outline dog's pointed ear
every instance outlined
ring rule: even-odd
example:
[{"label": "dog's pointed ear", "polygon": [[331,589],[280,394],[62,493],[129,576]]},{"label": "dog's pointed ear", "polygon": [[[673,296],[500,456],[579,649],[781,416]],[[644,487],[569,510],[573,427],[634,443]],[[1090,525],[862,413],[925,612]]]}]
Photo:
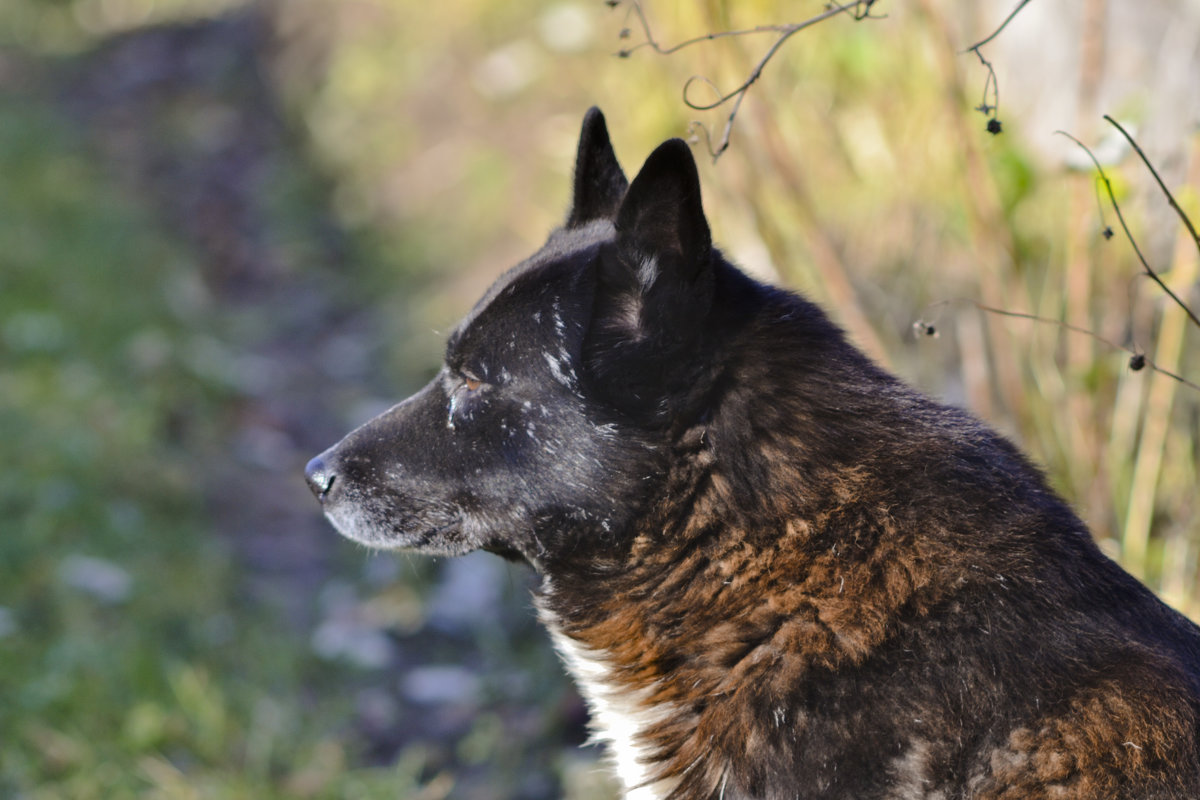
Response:
[{"label": "dog's pointed ear", "polygon": [[617,159],[611,143],[603,114],[597,107],[592,107],[585,113],[579,143],[574,178],[573,202],[566,226],[572,229],[598,219],[612,219],[615,214],[628,187],[628,181]]},{"label": "dog's pointed ear", "polygon": [[711,248],[711,234],[703,212],[699,178],[695,162],[688,145],[682,139],[671,139],[659,146],[648,158],[626,193],[616,217],[617,242],[623,261],[637,270],[644,291],[664,272],[671,271],[676,277],[692,282],[708,264]]},{"label": "dog's pointed ear", "polygon": [[621,411],[650,425],[669,424],[688,403],[705,360],[698,356],[713,305],[718,262],[701,204],[699,177],[689,147],[676,138],[659,146],[649,157],[625,195],[615,218],[615,245],[598,259],[597,295],[585,355],[596,392]]}]

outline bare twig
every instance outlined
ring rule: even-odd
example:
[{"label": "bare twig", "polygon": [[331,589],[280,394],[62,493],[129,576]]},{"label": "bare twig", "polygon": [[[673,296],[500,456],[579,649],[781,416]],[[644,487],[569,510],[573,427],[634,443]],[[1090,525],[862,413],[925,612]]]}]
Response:
[{"label": "bare twig", "polygon": [[[968,48],[965,52],[973,52],[987,70],[988,74],[983,91],[981,104],[975,109],[989,118],[986,129],[990,133],[994,135],[1002,133],[1002,125],[997,115],[999,103],[998,81],[993,65],[983,54],[981,48],[994,40],[1010,23],[1023,8],[1028,4],[1031,0],[1021,0],[1018,4],[999,26],[987,37]],[[989,88],[991,93],[991,102],[989,102]]]},{"label": "bare twig", "polygon": [[[1153,280],[1187,315],[1194,325],[1200,327],[1200,319],[1167,285],[1150,265],[1138,246],[1126,222],[1118,204],[1110,181],[1101,164],[1089,148],[1072,135],[1061,130],[1056,132],[1068,138],[1084,150],[1093,163],[1105,188],[1117,218],[1142,266],[1145,274]],[[1190,231],[1194,232],[1190,222],[1175,203],[1174,199],[1159,179],[1159,184],[1168,195],[1172,205],[1179,211]],[[1132,142],[1132,138],[1118,125],[1118,129]],[[1158,180],[1158,175],[1151,166],[1151,171]],[[1149,165],[1148,160],[1142,155],[1144,161]],[[1116,125],[1110,118],[1106,116],[1109,121]]]},{"label": "bare twig", "polygon": [[[694,44],[729,37],[768,33],[778,34],[774,43],[753,67],[745,81],[734,90],[721,94],[711,80],[701,76],[693,76],[683,85],[682,100],[688,107],[698,111],[712,110],[733,101],[721,138],[714,148],[710,131],[701,123],[693,121],[692,130],[703,130],[706,147],[715,162],[729,146],[733,126],[749,88],[759,80],[767,64],[781,48],[785,42],[798,32],[839,14],[849,13],[855,21],[873,17],[870,11],[877,0],[859,0],[831,6],[821,13],[801,22],[781,25],[766,25],[740,30],[711,33],[685,40],[669,47],[662,46],[655,38],[640,2],[634,1],[631,5],[631,13],[636,16],[644,34],[644,42],[618,51],[618,57],[627,57],[637,50],[648,46],[660,55],[669,55]],[[706,84],[716,90],[719,98],[709,103],[694,102],[689,96],[690,89],[697,81]]]},{"label": "bare twig", "polygon": [[788,25],[762,25],[751,28],[731,31],[713,32],[682,41],[674,45],[667,47],[660,45],[653,37],[646,16],[639,2],[634,2],[631,6],[631,12],[637,16],[646,38],[643,42],[621,50],[616,54],[620,57],[628,57],[638,50],[648,47],[661,55],[669,55],[695,44],[725,38],[771,32],[780,33],[787,33],[792,26]]},{"label": "bare twig", "polygon": [[[1150,172],[1167,199],[1170,205],[1176,212],[1187,229],[1200,252],[1200,235],[1190,219],[1177,202],[1175,198],[1162,180],[1157,171],[1133,137],[1113,118],[1106,114],[1103,118],[1119,131],[1132,147]],[[1189,312],[1189,316],[1195,321],[1195,316]]]},{"label": "bare twig", "polygon": [[[1112,341],[1086,328],[1060,320],[1023,312],[1019,312],[993,307],[968,298],[957,298],[936,303],[933,306],[944,306],[952,304],[963,304],[970,305],[984,312],[1014,318],[1024,319],[1043,324],[1054,325],[1069,331],[1085,335],[1113,349],[1120,350],[1130,354],[1129,365],[1133,371],[1139,371],[1144,368],[1148,368],[1180,383],[1196,391],[1200,391],[1199,385],[1167,369],[1160,367],[1138,349]],[[933,324],[921,319],[914,323],[914,328],[929,335],[933,335],[936,329]]]},{"label": "bare twig", "polygon": [[978,54],[979,49],[994,40],[1031,0],[1021,0],[1019,3],[1003,22],[999,25],[997,29],[984,39],[978,42],[967,49],[967,52],[973,51]]},{"label": "bare twig", "polygon": [[1102,224],[1101,235],[1107,240],[1111,240],[1114,234],[1112,228],[1108,225],[1100,193],[1100,179],[1098,175],[1094,184],[1094,195],[1097,207],[1098,214]]},{"label": "bare twig", "polygon": [[[977,49],[972,49],[988,73],[982,95],[981,104],[974,109],[990,117],[988,128],[989,132],[1000,133],[999,122],[997,117],[999,101],[998,82],[992,63],[984,57],[981,51]],[[991,101],[989,104],[989,88],[991,92]]]},{"label": "bare twig", "polygon": [[[1159,366],[1142,351],[1110,340],[1086,328],[1059,320],[1028,313],[1007,310],[986,305],[970,299],[961,298],[936,304],[967,303],[987,313],[1055,325],[1072,332],[1085,335],[1111,348],[1122,350],[1130,354],[1129,367],[1135,371],[1148,368],[1199,392],[1200,386],[1168,369]],[[1141,251],[1128,226],[1115,196],[1110,180],[1098,160],[1089,148],[1069,133],[1057,131],[1080,147],[1089,157],[1096,169],[1098,182],[1103,184],[1116,216],[1143,268],[1143,274],[1152,279],[1178,306],[1195,325],[1200,326],[1200,319],[1165,283],[1151,266]],[[1146,156],[1130,135],[1107,114],[1104,118],[1121,132],[1140,156],[1199,247],[1200,240],[1191,221],[1175,200]],[[928,335],[934,335],[936,330],[933,324],[919,319],[913,326]],[[1106,225],[1102,234],[1108,239],[1111,235],[1111,229]],[[1100,211],[1103,220],[1103,207]]]}]

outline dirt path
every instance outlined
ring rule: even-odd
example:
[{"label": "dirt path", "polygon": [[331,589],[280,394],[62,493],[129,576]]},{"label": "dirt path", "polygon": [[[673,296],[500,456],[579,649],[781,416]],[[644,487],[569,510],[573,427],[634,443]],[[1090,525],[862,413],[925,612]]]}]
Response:
[{"label": "dirt path", "polygon": [[269,602],[283,603],[297,626],[311,625],[309,595],[327,576],[334,539],[319,518],[298,475],[307,458],[335,437],[341,425],[325,386],[331,370],[340,385],[367,386],[366,358],[376,337],[370,319],[336,303],[331,285],[351,261],[346,239],[311,196],[282,213],[276,206],[290,183],[313,182],[270,85],[261,55],[270,51],[268,26],[250,13],[215,21],[139,31],[108,42],[74,66],[66,80],[62,99],[112,171],[135,189],[197,256],[200,267],[191,302],[196,324],[210,335],[210,365],[240,396],[228,441],[217,444],[203,480],[214,521],[249,567],[256,593]]}]

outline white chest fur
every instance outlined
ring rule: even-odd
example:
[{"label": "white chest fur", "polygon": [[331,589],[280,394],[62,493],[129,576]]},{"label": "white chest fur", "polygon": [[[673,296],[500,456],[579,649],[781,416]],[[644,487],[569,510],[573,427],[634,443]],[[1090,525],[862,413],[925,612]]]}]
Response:
[{"label": "white chest fur", "polygon": [[592,740],[604,744],[625,789],[624,800],[663,800],[678,783],[675,779],[651,782],[650,753],[638,735],[651,725],[664,719],[673,711],[670,707],[648,703],[649,690],[621,687],[612,677],[612,668],[603,653],[590,649],[562,632],[551,613],[542,608],[539,615],[549,631],[556,648],[587,702],[591,714]]}]

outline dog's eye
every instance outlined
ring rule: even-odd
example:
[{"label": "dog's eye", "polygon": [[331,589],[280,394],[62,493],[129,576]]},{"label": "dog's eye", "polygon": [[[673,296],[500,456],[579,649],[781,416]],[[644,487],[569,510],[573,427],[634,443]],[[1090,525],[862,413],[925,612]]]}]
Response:
[{"label": "dog's eye", "polygon": [[470,419],[471,415],[471,407],[478,403],[477,392],[485,386],[483,381],[468,374],[459,372],[457,378],[457,382],[448,389],[449,397],[447,427],[453,430],[456,426],[456,419],[462,417]]}]

